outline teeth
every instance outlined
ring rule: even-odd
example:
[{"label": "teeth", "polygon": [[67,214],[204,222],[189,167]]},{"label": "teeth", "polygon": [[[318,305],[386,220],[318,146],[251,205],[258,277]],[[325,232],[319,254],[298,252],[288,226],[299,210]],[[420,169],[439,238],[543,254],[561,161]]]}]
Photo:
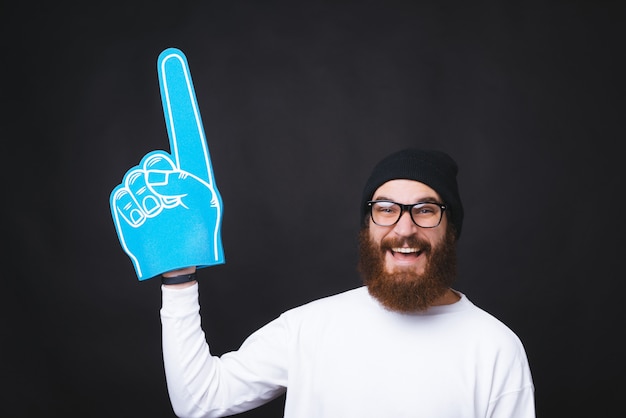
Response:
[{"label": "teeth", "polygon": [[419,252],[419,249],[415,248],[392,248],[392,251],[406,254],[411,253]]}]

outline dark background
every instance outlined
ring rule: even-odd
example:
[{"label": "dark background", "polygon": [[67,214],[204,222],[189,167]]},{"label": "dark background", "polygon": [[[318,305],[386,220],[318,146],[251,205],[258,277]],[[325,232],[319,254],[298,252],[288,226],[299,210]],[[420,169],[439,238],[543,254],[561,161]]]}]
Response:
[{"label": "dark background", "polygon": [[[624,231],[622,143],[624,139],[624,3],[619,1],[429,2],[377,2],[143,1],[93,3],[17,2],[2,5],[2,130],[4,173],[3,264],[10,267],[2,276],[2,416],[171,417],[161,356],[158,281],[139,282],[117,239],[108,205],[109,193],[147,152],[169,147],[158,88],[156,58],[163,49],[177,46],[188,56],[224,208],[223,238],[227,264],[200,271],[203,323],[215,354],[236,349],[247,335],[286,309],[361,284],[355,270],[359,196],[367,174],[379,157],[405,146],[435,147],[449,152],[458,162],[466,216],[459,248],[459,291],[510,326],[525,343],[535,382],[539,417],[605,417],[617,415],[626,386],[624,360]],[[245,416],[282,417],[282,398]]]}]

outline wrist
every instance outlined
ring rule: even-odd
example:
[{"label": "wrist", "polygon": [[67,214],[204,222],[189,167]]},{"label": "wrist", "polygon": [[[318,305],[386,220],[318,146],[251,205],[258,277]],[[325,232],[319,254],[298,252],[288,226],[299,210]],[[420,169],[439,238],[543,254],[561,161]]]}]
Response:
[{"label": "wrist", "polygon": [[196,272],[194,268],[193,271],[186,271],[181,274],[175,274],[179,272],[172,272],[164,273],[161,277],[161,283],[164,285],[181,285],[185,284],[189,285],[193,284],[196,280]]}]

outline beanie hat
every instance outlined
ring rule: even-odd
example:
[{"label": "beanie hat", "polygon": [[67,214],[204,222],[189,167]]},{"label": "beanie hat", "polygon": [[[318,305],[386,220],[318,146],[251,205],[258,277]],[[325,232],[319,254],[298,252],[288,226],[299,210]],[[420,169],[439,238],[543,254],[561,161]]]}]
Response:
[{"label": "beanie hat", "polygon": [[448,218],[455,228],[457,240],[460,237],[464,213],[456,179],[458,167],[455,161],[447,154],[441,151],[412,149],[404,149],[388,156],[381,160],[374,168],[364,187],[361,202],[361,225],[365,225],[365,220],[368,213],[367,203],[379,187],[388,181],[398,179],[405,179],[414,180],[426,184],[437,192],[441,197],[445,205]]}]

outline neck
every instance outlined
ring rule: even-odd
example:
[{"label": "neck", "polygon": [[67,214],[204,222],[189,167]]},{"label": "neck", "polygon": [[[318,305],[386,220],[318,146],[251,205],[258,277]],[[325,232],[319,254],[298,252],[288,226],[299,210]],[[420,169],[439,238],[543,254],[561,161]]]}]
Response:
[{"label": "neck", "polygon": [[455,303],[459,301],[461,297],[458,293],[451,289],[447,289],[445,293],[443,295],[433,302],[432,306],[436,306],[449,305]]}]

